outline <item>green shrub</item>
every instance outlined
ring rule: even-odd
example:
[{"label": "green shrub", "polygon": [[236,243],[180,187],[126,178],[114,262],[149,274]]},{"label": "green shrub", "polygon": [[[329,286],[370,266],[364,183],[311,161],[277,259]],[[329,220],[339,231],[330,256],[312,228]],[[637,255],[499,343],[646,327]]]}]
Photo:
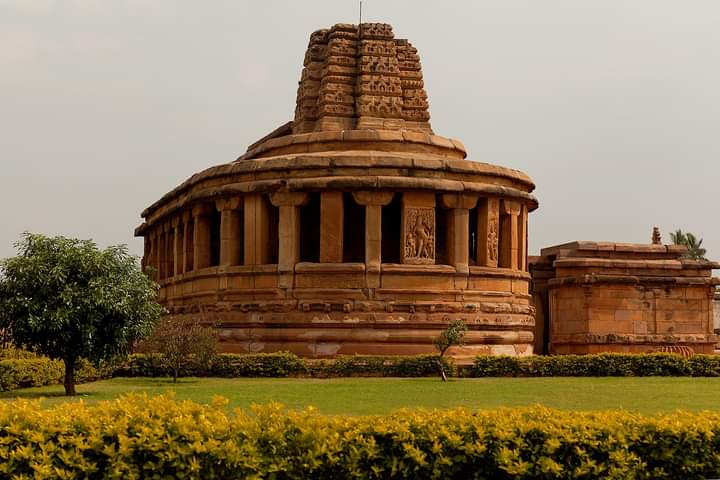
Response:
[{"label": "green shrub", "polygon": [[[341,356],[334,359],[308,361],[308,367],[312,376],[319,377],[355,377],[359,376],[382,377],[420,377],[437,376],[439,372],[438,361],[440,357],[436,355],[396,356],[382,356],[357,355],[353,356]],[[446,371],[454,372],[454,364],[450,358],[441,358]]]},{"label": "green shrub", "polygon": [[388,416],[353,417],[323,416],[311,410],[300,412],[286,411],[277,405],[257,407],[250,412],[229,413],[220,398],[210,407],[187,401],[177,402],[167,397],[130,396],[92,406],[72,402],[44,410],[36,403],[22,401],[0,403],[0,478],[230,478],[321,479],[360,478],[469,479],[691,479],[712,478],[720,475],[720,413],[682,414],[648,417],[621,412],[589,413],[555,411],[539,407],[478,412],[458,409],[440,411],[402,410]]},{"label": "green shrub", "polygon": [[213,358],[209,374],[210,376],[231,378],[236,377],[284,377],[297,376],[308,372],[304,361],[294,354],[287,352],[278,352],[275,353],[239,355],[221,354]]},{"label": "green shrub", "polygon": [[59,383],[64,373],[64,367],[62,362],[50,360],[46,358],[38,358],[36,359],[20,359],[0,360],[0,391],[7,391],[21,388],[41,386]]},{"label": "green shrub", "polygon": [[[279,352],[275,353],[247,354],[221,354],[213,356],[210,362],[210,368],[196,361],[190,356],[188,361],[179,367],[179,377],[196,376],[206,376],[227,378],[242,377],[280,377],[297,376],[308,372],[304,361],[294,354],[287,352]],[[114,371],[114,376],[135,377],[165,377],[172,376],[172,371],[162,360],[160,356],[153,354],[133,354]]]},{"label": "green shrub", "polygon": [[[286,352],[243,354],[220,354],[213,357],[209,370],[193,361],[192,358],[180,367],[180,376],[206,376],[227,378],[244,377],[283,377],[302,376],[325,377],[375,376],[394,377],[421,377],[438,375],[438,355],[400,356],[340,356],[334,359],[313,360],[303,359],[292,353]],[[131,356],[114,371],[114,376],[135,377],[163,377],[172,376],[172,371],[166,367],[157,355],[149,354],[136,354]],[[446,371],[453,372],[455,368],[451,358],[443,358]]]},{"label": "green shrub", "polygon": [[[62,362],[57,360],[52,360],[46,357],[38,356],[24,358],[20,358],[0,360],[0,391],[7,391],[22,388],[50,385],[62,383],[64,375],[64,366]],[[77,383],[91,382],[110,377],[113,369],[109,364],[97,367],[86,360],[80,360],[75,372],[75,378]]]},{"label": "green shrub", "polygon": [[639,354],[625,354],[603,353],[592,355],[570,355],[521,357],[499,356],[477,356],[469,372],[469,376],[476,377],[533,377],[556,376],[720,376],[720,356],[698,355],[688,358],[677,355],[665,353]]},{"label": "green shrub", "polygon": [[11,346],[7,348],[0,349],[0,360],[15,359],[32,359],[40,357],[36,353],[26,350]]}]

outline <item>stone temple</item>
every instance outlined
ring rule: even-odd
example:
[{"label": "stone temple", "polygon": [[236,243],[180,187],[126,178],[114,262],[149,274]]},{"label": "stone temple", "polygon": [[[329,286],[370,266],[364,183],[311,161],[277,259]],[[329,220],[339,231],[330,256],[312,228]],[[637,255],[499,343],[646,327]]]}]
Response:
[{"label": "stone temple", "polygon": [[535,322],[529,287],[527,244],[528,213],[537,208],[532,179],[517,170],[468,160],[462,142],[433,133],[418,51],[407,40],[395,38],[391,25],[370,23],[360,25],[338,24],[311,34],[298,89],[294,118],[253,144],[237,160],[198,172],[142,212],[144,221],[135,234],[145,238],[144,266],[152,266],[161,288],[158,298],[172,316],[197,315],[219,324],[222,350],[232,352],[288,350],[304,356],[324,357],[339,354],[413,354],[434,351],[432,341],[451,320],[462,318],[470,327],[465,347],[454,351],[456,357],[484,354],[528,355],[533,352]]}]

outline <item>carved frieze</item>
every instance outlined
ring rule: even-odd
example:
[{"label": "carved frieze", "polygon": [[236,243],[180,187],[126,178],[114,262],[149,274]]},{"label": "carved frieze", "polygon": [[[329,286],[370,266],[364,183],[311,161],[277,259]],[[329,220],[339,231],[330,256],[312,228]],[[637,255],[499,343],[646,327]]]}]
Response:
[{"label": "carved frieze", "polygon": [[330,65],[326,65],[321,71],[321,76],[324,77],[330,75],[352,76],[356,75],[357,71],[353,63],[353,66]]},{"label": "carved frieze", "polygon": [[355,77],[346,75],[329,75],[322,78],[321,83],[321,88],[325,87],[329,84],[338,84],[349,85],[354,86],[356,81]]},{"label": "carved frieze", "polygon": [[355,99],[352,94],[348,94],[341,92],[326,92],[321,94],[319,100],[321,104],[331,104],[350,105],[354,105]]},{"label": "carved frieze", "polygon": [[338,39],[357,40],[357,26],[348,24],[336,24],[332,29],[328,36],[330,42],[331,40]]},{"label": "carved frieze", "polygon": [[318,107],[318,115],[342,116],[346,116],[350,117],[354,116],[354,109],[351,105],[328,104],[324,104]]},{"label": "carved frieze", "polygon": [[364,95],[357,98],[357,112],[359,116],[386,117],[392,117],[396,118],[401,116],[403,112],[403,100],[399,97],[393,97]]},{"label": "carved frieze", "polygon": [[435,240],[436,236],[435,227],[435,208],[424,208],[406,207],[403,211],[403,227],[402,244],[403,263],[408,264],[435,264]]},{"label": "carved frieze", "polygon": [[325,65],[336,65],[348,67],[355,67],[356,63],[356,59],[353,57],[344,56],[340,55],[329,55],[325,61]]},{"label": "carved frieze", "polygon": [[370,95],[399,96],[403,94],[400,78],[396,77],[392,77],[377,75],[363,75],[360,80],[359,87],[360,94]]},{"label": "carved frieze", "polygon": [[388,24],[382,23],[363,23],[361,26],[361,35],[363,39],[371,39],[392,40],[394,37],[392,26]]},{"label": "carved frieze", "polygon": [[400,73],[400,71],[397,58],[393,57],[375,56],[363,56],[361,59],[360,71],[364,74],[377,74],[396,75]]},{"label": "carved frieze", "polygon": [[397,50],[395,42],[371,40],[362,40],[360,46],[360,51],[362,55],[375,56],[384,56],[395,57],[397,54]]},{"label": "carved frieze", "polygon": [[406,120],[415,121],[427,121],[430,119],[430,115],[428,111],[422,110],[404,109],[402,113],[402,118]]},{"label": "carved frieze", "polygon": [[403,108],[408,109],[418,109],[423,110],[428,109],[429,105],[427,100],[419,97],[404,98]]},{"label": "carved frieze", "polygon": [[333,38],[328,44],[326,53],[329,55],[341,55],[349,57],[357,57],[357,48],[356,46],[357,42],[353,40],[349,40],[341,38]]},{"label": "carved frieze", "polygon": [[324,82],[319,89],[324,93],[331,92],[340,92],[346,94],[350,94],[350,95],[354,94],[354,86],[349,84],[343,83],[338,83]]},{"label": "carved frieze", "polygon": [[401,85],[403,90],[420,89],[424,89],[424,83],[422,79],[417,79],[401,78]]},{"label": "carved frieze", "polygon": [[422,80],[423,76],[421,71],[407,70],[400,70],[398,65],[398,69],[399,75],[403,80],[407,79],[414,80]]},{"label": "carved frieze", "polygon": [[418,61],[406,60],[401,60],[398,64],[400,70],[407,71],[419,71],[421,70],[421,66],[419,62]]}]

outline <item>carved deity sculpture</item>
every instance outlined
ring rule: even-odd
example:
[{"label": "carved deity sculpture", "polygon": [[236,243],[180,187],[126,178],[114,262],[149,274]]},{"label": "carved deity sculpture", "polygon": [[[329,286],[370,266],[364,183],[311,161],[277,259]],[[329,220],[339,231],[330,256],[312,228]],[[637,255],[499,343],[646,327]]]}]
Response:
[{"label": "carved deity sculpture", "polygon": [[435,226],[434,209],[428,208],[409,208],[406,213],[405,223],[404,254],[404,263],[413,264],[433,264],[435,260]]},{"label": "carved deity sculpture", "polygon": [[498,259],[498,223],[497,218],[492,218],[488,225],[488,229],[487,250],[488,259],[496,263]]}]

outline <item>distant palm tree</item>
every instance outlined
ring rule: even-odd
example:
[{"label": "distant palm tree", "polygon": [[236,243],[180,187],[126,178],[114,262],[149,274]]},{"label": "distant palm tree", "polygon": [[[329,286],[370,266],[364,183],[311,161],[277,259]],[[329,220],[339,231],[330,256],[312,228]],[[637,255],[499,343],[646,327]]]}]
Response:
[{"label": "distant palm tree", "polygon": [[671,239],[675,245],[686,245],[687,243],[687,238],[685,234],[683,233],[681,229],[679,229],[674,232],[670,232]]},{"label": "distant palm tree", "polygon": [[695,260],[706,260],[705,256],[706,254],[706,249],[702,247],[703,239],[699,239],[693,234],[689,232],[685,233],[680,229],[670,233],[670,235],[672,240],[675,245],[684,245],[689,249],[685,257]]}]

